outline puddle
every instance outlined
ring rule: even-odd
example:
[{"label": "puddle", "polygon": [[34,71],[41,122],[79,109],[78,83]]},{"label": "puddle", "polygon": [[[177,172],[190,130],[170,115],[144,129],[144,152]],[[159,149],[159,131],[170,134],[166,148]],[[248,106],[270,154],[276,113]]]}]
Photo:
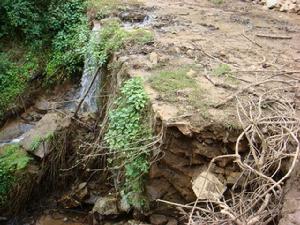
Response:
[{"label": "puddle", "polygon": [[57,218],[53,216],[47,215],[45,215],[43,216],[37,220],[37,222],[33,224],[36,225],[87,225],[87,223],[80,222],[72,219],[67,218],[69,217],[56,216],[60,218]]}]

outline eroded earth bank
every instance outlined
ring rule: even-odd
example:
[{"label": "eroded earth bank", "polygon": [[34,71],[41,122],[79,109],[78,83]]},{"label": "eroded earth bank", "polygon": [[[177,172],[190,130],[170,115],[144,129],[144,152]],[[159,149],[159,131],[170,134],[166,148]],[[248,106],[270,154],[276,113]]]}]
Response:
[{"label": "eroded earth bank", "polygon": [[[170,1],[164,0],[150,1],[146,0],[142,2],[129,1],[115,3],[103,1],[100,10],[96,7],[88,12],[92,30],[90,45],[91,53],[87,58],[81,82],[67,82],[46,93],[40,92],[28,106],[6,121],[0,132],[0,164],[8,160],[14,169],[15,181],[9,189],[9,197],[1,199],[0,220],[5,224],[34,224],[38,225],[63,224],[153,224],[158,225],[195,224],[228,224],[245,225],[268,224],[300,224],[299,158],[300,62],[300,18],[298,14],[280,12],[246,1],[201,1],[194,0]],[[104,56],[109,56],[106,63],[100,63]]]}]

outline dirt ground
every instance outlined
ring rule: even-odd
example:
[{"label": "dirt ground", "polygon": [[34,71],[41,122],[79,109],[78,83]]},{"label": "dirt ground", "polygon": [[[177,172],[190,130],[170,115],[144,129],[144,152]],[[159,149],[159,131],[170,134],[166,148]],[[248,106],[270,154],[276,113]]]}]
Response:
[{"label": "dirt ground", "polygon": [[[154,1],[144,0],[145,13],[149,15],[151,20],[151,28],[155,34],[154,46],[147,47],[140,50],[138,54],[134,53],[128,56],[132,75],[143,76],[146,88],[151,98],[154,110],[163,122],[170,125],[174,125],[185,135],[190,135],[194,132],[200,132],[212,124],[239,130],[240,126],[236,111],[236,96],[243,101],[274,89],[283,89],[282,97],[300,109],[299,102],[300,60],[300,15],[291,14],[270,10],[258,5],[243,1],[226,0],[218,5],[218,1],[196,0],[158,0]],[[284,218],[292,224],[300,224],[300,220],[293,215],[298,215],[298,205],[289,210],[285,208]],[[293,221],[288,219],[293,216]],[[163,79],[163,75],[168,77]],[[289,88],[293,86],[293,91]]]},{"label": "dirt ground", "polygon": [[[201,129],[205,124],[213,122],[224,124],[234,127],[238,126],[235,115],[235,105],[232,100],[228,101],[227,97],[232,97],[245,87],[250,86],[246,90],[241,92],[239,96],[255,95],[269,89],[285,85],[279,82],[272,82],[262,85],[253,85],[271,77],[287,81],[300,79],[300,19],[299,15],[279,12],[265,9],[260,5],[253,4],[249,2],[227,0],[220,4],[215,1],[186,0],[176,1],[166,0],[148,1],[144,2],[146,9],[146,13],[152,17],[151,25],[155,33],[155,47],[147,50],[147,54],[132,54],[129,61],[132,65],[132,73],[146,77],[146,86],[152,97],[154,109],[166,120],[176,120],[188,117],[194,129]],[[194,91],[188,85],[174,91],[172,98],[155,87],[151,82],[160,71],[177,71],[186,68],[186,75],[190,81],[195,82]]]}]

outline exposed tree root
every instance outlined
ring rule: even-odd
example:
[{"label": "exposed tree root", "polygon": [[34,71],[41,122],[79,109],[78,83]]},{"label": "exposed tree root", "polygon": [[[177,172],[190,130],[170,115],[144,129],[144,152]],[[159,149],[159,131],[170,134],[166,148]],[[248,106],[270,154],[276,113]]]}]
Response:
[{"label": "exposed tree root", "polygon": [[[258,225],[265,225],[274,220],[280,213],[283,196],[283,187],[285,182],[289,177],[294,169],[300,152],[299,132],[300,128],[300,121],[296,114],[295,105],[285,99],[284,95],[285,89],[277,88],[266,92],[257,98],[251,97],[248,101],[243,103],[237,98],[237,114],[243,127],[243,131],[240,135],[237,140],[234,154],[219,156],[212,159],[207,170],[212,172],[213,164],[220,159],[229,157],[234,159],[234,163],[240,168],[241,175],[234,185],[224,193],[220,199],[214,199],[204,200],[198,199],[191,205],[184,205],[176,204],[160,200],[158,201],[177,206],[188,220],[189,225],[213,224]],[[249,147],[249,152],[243,154],[240,150],[240,144],[243,139],[247,139]],[[289,169],[282,169],[284,164]]]}]

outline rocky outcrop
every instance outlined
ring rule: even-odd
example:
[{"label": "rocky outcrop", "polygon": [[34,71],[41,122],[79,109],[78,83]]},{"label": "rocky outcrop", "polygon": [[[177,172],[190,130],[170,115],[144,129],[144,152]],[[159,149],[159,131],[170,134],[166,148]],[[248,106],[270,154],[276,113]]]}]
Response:
[{"label": "rocky outcrop", "polygon": [[147,184],[147,192],[150,200],[160,199],[185,203],[194,201],[198,197],[201,199],[216,199],[220,197],[226,189],[226,185],[232,185],[241,173],[234,165],[232,159],[225,158],[217,161],[213,165],[208,173],[207,168],[211,160],[215,157],[220,155],[229,154],[233,152],[235,137],[230,138],[231,141],[226,140],[226,128],[222,129],[214,129],[220,131],[217,133],[210,132],[208,127],[197,133],[192,133],[192,135],[185,135],[176,127],[168,127],[165,139],[161,154],[163,155],[162,159],[154,163],[151,168],[149,175],[149,180]]},{"label": "rocky outcrop", "polygon": [[30,152],[38,157],[42,159],[50,153],[49,142],[51,138],[54,134],[60,130],[61,130],[70,126],[71,122],[71,118],[69,117],[65,117],[57,113],[48,113],[36,124],[34,128],[27,133],[25,134],[24,138],[20,143],[23,148],[27,151]]},{"label": "rocky outcrop", "polygon": [[279,10],[280,11],[284,12],[297,13],[299,14],[300,12],[300,1],[298,0],[254,0],[253,2],[265,5],[270,9],[275,8]]}]

